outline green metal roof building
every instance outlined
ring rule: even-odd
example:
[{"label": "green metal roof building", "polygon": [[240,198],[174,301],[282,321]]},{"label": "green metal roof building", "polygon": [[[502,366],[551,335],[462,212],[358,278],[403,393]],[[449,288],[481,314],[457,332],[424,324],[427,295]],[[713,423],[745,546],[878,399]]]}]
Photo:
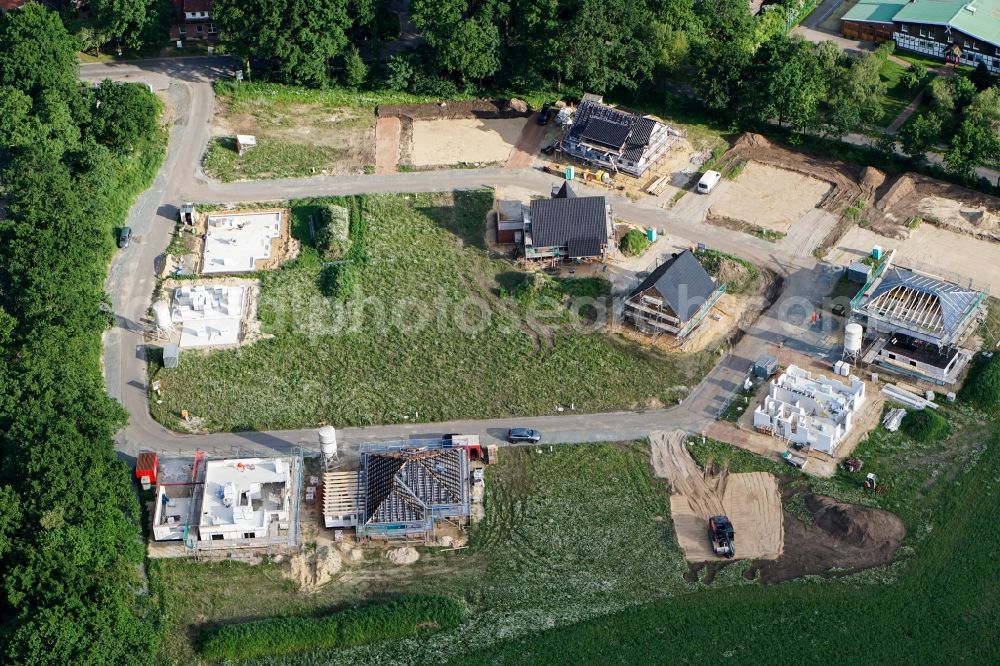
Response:
[{"label": "green metal roof building", "polygon": [[845,36],[859,40],[879,42],[893,40],[904,49],[972,66],[982,62],[993,72],[1000,73],[1000,0],[859,0],[842,18],[842,30]]}]

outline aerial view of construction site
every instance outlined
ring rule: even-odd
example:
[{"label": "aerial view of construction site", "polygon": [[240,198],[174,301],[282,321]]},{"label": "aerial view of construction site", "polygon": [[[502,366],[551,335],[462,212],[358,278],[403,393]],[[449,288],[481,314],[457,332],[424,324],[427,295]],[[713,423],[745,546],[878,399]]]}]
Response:
[{"label": "aerial view of construction site", "polygon": [[[1000,0],[819,0],[769,4],[706,0],[674,13],[647,3],[553,2],[554,9],[499,3],[374,2],[234,9],[232,2],[177,2],[161,19],[170,43],[136,50],[141,36],[103,25],[106,2],[70,22],[38,3],[0,2],[0,334],[0,580],[0,662],[16,664],[629,664],[996,663],[1000,658],[1000,571],[994,551],[1000,488]],[[62,88],[15,59],[64,50],[69,63]],[[822,92],[789,93],[806,74],[824,82]],[[705,59],[711,45],[740,75]],[[53,30],[69,40],[62,46],[35,42]],[[320,24],[328,44],[306,38]]]}]

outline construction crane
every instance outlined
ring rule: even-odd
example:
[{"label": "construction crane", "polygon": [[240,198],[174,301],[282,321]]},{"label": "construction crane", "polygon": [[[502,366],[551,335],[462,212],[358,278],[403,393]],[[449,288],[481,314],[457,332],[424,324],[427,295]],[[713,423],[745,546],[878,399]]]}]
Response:
[{"label": "construction crane", "polygon": [[722,557],[733,558],[735,554],[734,536],[735,536],[733,525],[726,515],[717,515],[709,518],[708,523],[708,535],[714,551],[716,555]]}]

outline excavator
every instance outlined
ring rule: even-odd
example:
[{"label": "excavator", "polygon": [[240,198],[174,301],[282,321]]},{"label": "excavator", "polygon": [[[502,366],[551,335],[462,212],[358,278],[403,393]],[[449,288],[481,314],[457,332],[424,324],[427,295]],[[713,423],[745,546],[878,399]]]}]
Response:
[{"label": "excavator", "polygon": [[726,515],[717,515],[709,518],[708,523],[708,535],[714,551],[717,556],[731,558],[735,557],[735,551],[734,538],[735,534],[733,525]]}]

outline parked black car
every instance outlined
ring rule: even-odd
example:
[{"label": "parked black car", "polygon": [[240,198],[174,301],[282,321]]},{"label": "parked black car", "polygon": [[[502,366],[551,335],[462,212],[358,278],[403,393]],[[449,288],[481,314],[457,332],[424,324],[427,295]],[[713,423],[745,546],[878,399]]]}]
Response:
[{"label": "parked black car", "polygon": [[118,248],[124,248],[128,247],[130,242],[132,231],[130,227],[126,226],[121,228],[118,238]]}]

